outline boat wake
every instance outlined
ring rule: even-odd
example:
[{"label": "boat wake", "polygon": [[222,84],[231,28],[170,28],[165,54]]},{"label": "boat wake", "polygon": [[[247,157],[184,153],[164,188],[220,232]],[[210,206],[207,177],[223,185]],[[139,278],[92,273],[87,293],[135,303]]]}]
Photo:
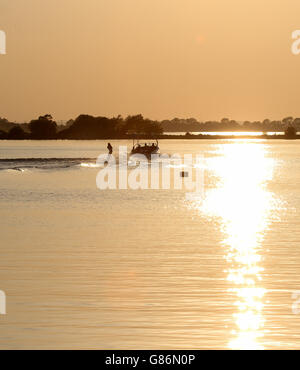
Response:
[{"label": "boat wake", "polygon": [[[26,172],[34,170],[54,170],[75,169],[86,168],[90,169],[97,168],[101,168],[107,165],[110,166],[117,166],[121,165],[119,162],[119,158],[115,158],[115,162],[110,162],[108,155],[107,160],[102,163],[98,162],[96,158],[22,158],[0,159],[0,171],[19,172]],[[133,168],[138,165],[142,167],[147,167],[149,164],[149,159],[141,160],[136,161],[131,158],[133,157],[129,157],[125,160],[125,164]],[[158,162],[169,167],[174,167],[169,162],[169,161],[162,158],[158,158],[156,159],[152,159],[151,162]]]},{"label": "boat wake", "polygon": [[35,170],[33,169],[42,170],[56,170],[82,166],[91,167],[96,164],[96,159],[88,158],[14,158],[12,159],[0,159],[0,171],[10,170],[21,172],[28,170]]}]

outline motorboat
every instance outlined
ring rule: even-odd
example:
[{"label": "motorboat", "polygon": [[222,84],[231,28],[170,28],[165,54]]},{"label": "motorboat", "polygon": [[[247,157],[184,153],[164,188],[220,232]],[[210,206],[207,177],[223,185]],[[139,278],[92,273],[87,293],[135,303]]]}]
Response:
[{"label": "motorboat", "polygon": [[139,140],[133,140],[133,146],[131,151],[131,155],[136,154],[142,154],[148,157],[149,157],[153,154],[157,154],[159,151],[158,140],[155,141],[157,142],[145,143],[140,144]]}]

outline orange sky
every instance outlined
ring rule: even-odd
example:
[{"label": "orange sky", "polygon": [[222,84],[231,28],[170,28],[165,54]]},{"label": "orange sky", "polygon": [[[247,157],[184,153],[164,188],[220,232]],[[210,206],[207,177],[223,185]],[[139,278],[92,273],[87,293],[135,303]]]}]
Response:
[{"label": "orange sky", "polygon": [[227,117],[239,120],[270,119],[282,118],[288,115],[300,116],[299,86],[300,78],[300,55],[296,56],[291,53],[292,31],[300,28],[300,4],[299,0],[133,0],[0,0],[0,30],[5,30],[7,37],[7,55],[0,55],[0,116],[13,120],[28,120],[41,114],[50,113],[58,120],[65,120],[83,113],[108,116],[141,113],[150,118],[159,119],[179,117],[193,117],[204,120]]}]

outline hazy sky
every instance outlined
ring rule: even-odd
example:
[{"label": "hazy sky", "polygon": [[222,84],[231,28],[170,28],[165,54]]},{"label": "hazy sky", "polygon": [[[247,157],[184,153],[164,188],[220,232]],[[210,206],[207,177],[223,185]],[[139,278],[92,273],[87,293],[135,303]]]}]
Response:
[{"label": "hazy sky", "polygon": [[272,118],[282,118],[288,115],[300,116],[300,55],[296,56],[291,53],[291,32],[300,28],[300,0],[88,0],[0,0],[0,29],[7,33],[7,55],[0,55],[0,116],[13,120],[28,120],[41,114],[50,113],[58,120],[69,119],[83,113],[108,116],[141,113],[150,118],[159,119],[179,117],[193,117],[205,120],[227,117],[239,120]]}]

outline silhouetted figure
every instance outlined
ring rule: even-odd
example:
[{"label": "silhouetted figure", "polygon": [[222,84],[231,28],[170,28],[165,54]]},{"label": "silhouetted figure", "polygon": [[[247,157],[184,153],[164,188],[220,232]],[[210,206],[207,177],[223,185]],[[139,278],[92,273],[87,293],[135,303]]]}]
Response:
[{"label": "silhouetted figure", "polygon": [[111,144],[109,143],[108,142],[107,148],[109,152],[110,156],[113,152],[113,148]]}]

